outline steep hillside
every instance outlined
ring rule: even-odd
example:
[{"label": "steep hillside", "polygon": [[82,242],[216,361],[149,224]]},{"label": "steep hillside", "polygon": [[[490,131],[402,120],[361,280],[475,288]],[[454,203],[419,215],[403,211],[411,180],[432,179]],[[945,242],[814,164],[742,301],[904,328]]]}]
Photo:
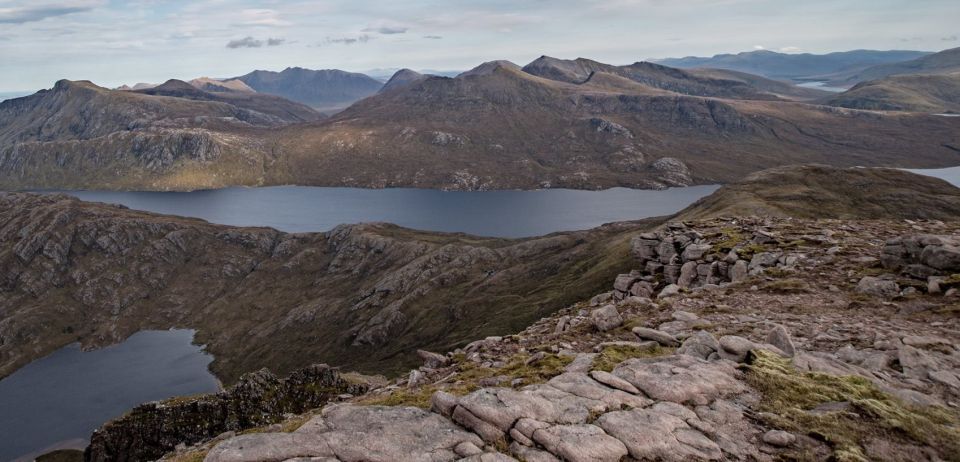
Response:
[{"label": "steep hillside", "polygon": [[543,56],[522,68],[527,73],[548,79],[577,84],[585,82],[594,71],[620,76],[647,86],[685,95],[755,100],[772,100],[784,96],[797,96],[807,99],[812,99],[822,95],[816,91],[810,92],[785,83],[773,81],[761,77],[718,71],[686,71],[647,62],[640,62],[624,66],[614,66],[582,58],[574,60],[564,60]]},{"label": "steep hillside", "polygon": [[600,80],[577,84],[546,79],[500,65],[487,73],[450,79],[435,77],[366,99],[323,123],[286,127],[275,138],[287,173],[276,173],[292,178],[302,175],[322,184],[386,187],[405,186],[463,189],[560,187],[587,188],[622,186],[646,188],[734,181],[753,171],[783,164],[817,162],[846,166],[861,165],[905,166],[912,164],[951,166],[960,162],[960,120],[920,115],[884,115],[779,101],[740,101],[686,96],[651,87],[619,75],[600,73]]},{"label": "steep hillside", "polygon": [[955,73],[960,72],[960,47],[949,49],[907,61],[872,66],[855,73],[846,74],[834,77],[829,84],[839,86],[849,86],[857,83],[880,79],[891,76],[911,74],[933,75]]},{"label": "steep hillside", "polygon": [[212,92],[239,92],[254,93],[255,91],[240,80],[219,80],[206,77],[201,77],[196,79],[190,80],[190,84],[199,89]]},{"label": "steep hillside", "polygon": [[244,109],[276,118],[278,124],[282,124],[315,121],[324,117],[310,107],[277,96],[252,92],[238,91],[226,91],[220,90],[208,91],[198,88],[195,84],[173,79],[161,85],[148,89],[136,90],[136,92],[149,95],[169,96],[194,100],[223,102]]},{"label": "steep hillside", "polygon": [[230,80],[240,80],[258,92],[276,95],[294,101],[302,103],[322,111],[341,109],[354,102],[374,94],[381,89],[383,83],[363,74],[334,70],[313,70],[296,67],[284,69],[280,72],[257,70]]},{"label": "steep hillside", "polygon": [[70,342],[80,341],[85,348],[113,344],[142,329],[197,328],[197,340],[217,357],[211,369],[228,384],[244,373],[266,367],[281,374],[319,361],[369,372],[394,373],[412,364],[415,348],[451,349],[479,336],[507,334],[604,286],[611,277],[625,268],[631,234],[654,222],[611,225],[589,231],[555,234],[532,239],[508,240],[413,231],[386,224],[345,225],[323,234],[286,234],[266,228],[231,228],[196,220],[131,211],[119,207],[83,202],[64,196],[0,192],[0,348],[0,377]]},{"label": "steep hillside", "polygon": [[960,112],[960,72],[951,74],[939,75],[901,75],[860,83],[849,90],[826,100],[826,104],[834,106],[858,109],[926,112],[935,113]]},{"label": "steep hillside", "polygon": [[960,215],[960,189],[942,180],[895,169],[869,168],[839,168],[822,165],[799,165],[782,167],[755,173],[738,182],[723,186],[711,195],[696,202],[678,215],[677,219],[696,219],[729,216],[747,216],[754,215],[805,218],[858,219],[900,219],[957,220]]},{"label": "steep hillside", "polygon": [[722,54],[711,57],[691,57],[662,59],[654,62],[668,66],[682,68],[709,68],[733,70],[779,79],[804,80],[824,80],[831,75],[844,72],[854,72],[876,65],[901,62],[915,59],[931,54],[931,52],[898,50],[885,51],[857,50],[819,55],[807,53],[792,54],[782,53],[766,50],[759,50],[734,54]]},{"label": "steep hillside", "polygon": [[418,82],[428,77],[418,72],[408,69],[401,69],[394,74],[390,78],[378,92],[382,92],[405,86],[412,83]]}]

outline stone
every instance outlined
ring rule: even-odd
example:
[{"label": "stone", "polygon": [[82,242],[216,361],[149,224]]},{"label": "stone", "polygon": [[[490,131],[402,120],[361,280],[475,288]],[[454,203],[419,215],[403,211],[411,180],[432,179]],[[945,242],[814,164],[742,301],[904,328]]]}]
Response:
[{"label": "stone", "polygon": [[664,281],[670,284],[675,284],[679,278],[681,266],[678,264],[671,264],[669,265],[665,265],[663,268]]},{"label": "stone", "polygon": [[680,266],[680,276],[677,280],[677,285],[683,288],[689,288],[697,278],[697,262],[689,261]]},{"label": "stone", "polygon": [[614,289],[623,292],[627,292],[632,285],[640,279],[632,274],[621,274],[616,277],[614,284]]},{"label": "stone", "polygon": [[720,348],[718,352],[721,358],[728,359],[732,361],[740,363],[745,362],[748,354],[751,350],[755,348],[755,344],[751,341],[745,338],[737,336],[724,336],[719,339],[719,344]]},{"label": "stone", "polygon": [[426,375],[421,371],[416,369],[414,369],[409,372],[407,383],[407,386],[411,388],[416,388],[426,383],[427,381]]},{"label": "stone", "polygon": [[447,366],[450,362],[450,359],[443,355],[423,350],[417,350],[416,353],[419,358],[423,361],[423,365],[428,368],[434,369]]},{"label": "stone", "polygon": [[662,331],[643,327],[635,327],[631,330],[637,337],[643,340],[649,340],[654,341],[664,346],[671,347],[675,347],[681,345],[677,338],[670,334]]},{"label": "stone", "polygon": [[478,447],[484,444],[477,435],[463,430],[442,416],[412,407],[374,406],[362,406],[350,404],[334,404],[324,408],[321,414],[293,433],[266,433],[242,435],[219,443],[211,449],[205,460],[212,462],[225,462],[283,460],[300,457],[326,457],[344,460],[361,460],[375,462],[420,459],[453,461],[460,457],[453,449],[466,442]]},{"label": "stone", "polygon": [[484,442],[493,443],[504,440],[506,435],[505,431],[490,423],[483,420],[475,415],[467,409],[458,405],[452,413],[451,417],[453,421],[458,423],[471,430],[478,435]]},{"label": "stone", "polygon": [[792,445],[796,440],[796,436],[788,432],[777,430],[770,430],[761,437],[763,441],[768,444],[779,447],[787,447]]},{"label": "stone", "polygon": [[554,334],[560,334],[566,331],[569,325],[570,317],[565,315],[560,317],[558,321],[554,330]]},{"label": "stone", "polygon": [[943,385],[957,389],[960,389],[960,376],[950,371],[941,370],[939,371],[932,371],[928,373],[930,380]]},{"label": "stone", "polygon": [[782,252],[760,252],[753,256],[748,266],[750,270],[766,267],[774,266],[782,255]]},{"label": "stone", "polygon": [[572,362],[567,365],[564,369],[567,372],[589,372],[597,355],[594,353],[578,353]]},{"label": "stone", "polygon": [[517,460],[501,453],[495,452],[484,452],[482,453],[456,460],[456,462],[517,462]]},{"label": "stone", "polygon": [[920,256],[920,263],[939,270],[947,272],[953,272],[960,271],[960,247],[951,245],[929,245],[924,248]]},{"label": "stone", "polygon": [[612,373],[616,376],[629,382],[653,400],[680,403],[707,404],[719,397],[743,392],[745,386],[735,378],[736,370],[730,362],[711,362],[685,355],[675,355],[663,357],[627,360],[616,367]]},{"label": "stone", "polygon": [[631,457],[637,460],[654,460],[668,462],[678,462],[692,460],[718,460],[722,458],[722,452],[719,446],[700,432],[692,428],[682,419],[669,414],[647,409],[634,409],[636,410],[610,412],[600,417],[596,423],[608,434],[623,442]]},{"label": "stone", "polygon": [[897,296],[900,291],[899,287],[896,282],[882,279],[870,276],[865,276],[858,282],[856,290],[861,293],[883,298],[891,298]]},{"label": "stone", "polygon": [[729,268],[729,277],[732,282],[739,282],[747,278],[749,273],[748,265],[745,260],[738,260]]},{"label": "stone", "polygon": [[659,299],[663,299],[672,297],[676,296],[680,294],[680,287],[675,284],[669,284],[661,290],[657,297]]},{"label": "stone", "polygon": [[689,244],[684,250],[681,257],[686,262],[699,260],[703,258],[705,254],[711,250],[712,246],[708,244]]},{"label": "stone", "polygon": [[459,407],[464,408],[477,417],[493,425],[503,433],[507,432],[517,420],[523,417],[550,423],[573,423],[571,422],[558,422],[561,413],[553,403],[543,397],[528,393],[505,388],[484,388],[471,393],[459,399]]},{"label": "stone", "polygon": [[789,333],[785,327],[781,325],[775,325],[768,334],[766,340],[767,343],[776,347],[788,357],[794,357],[796,350]]},{"label": "stone", "polygon": [[629,453],[626,446],[619,440],[606,434],[602,428],[589,424],[579,424],[575,425],[559,425],[535,431],[533,435],[533,440],[540,444],[548,451],[564,461],[573,462],[618,462]]},{"label": "stone", "polygon": [[632,296],[637,297],[648,298],[652,296],[654,289],[653,285],[646,281],[638,281],[631,286],[629,292]]},{"label": "stone", "polygon": [[718,341],[713,335],[706,331],[698,330],[685,340],[677,351],[677,354],[689,355],[697,358],[706,360],[714,353],[718,351],[720,347]]},{"label": "stone", "polygon": [[431,410],[439,414],[449,417],[451,416],[458,402],[458,398],[452,394],[442,391],[436,391],[431,397]]},{"label": "stone", "polygon": [[590,372],[590,376],[595,380],[610,387],[634,394],[639,394],[640,392],[637,388],[628,382],[606,371],[595,370]]},{"label": "stone", "polygon": [[483,453],[483,451],[480,447],[470,442],[466,441],[461,443],[454,447],[454,452],[458,455],[462,457],[467,457],[472,456]]},{"label": "stone", "polygon": [[917,348],[905,344],[898,349],[897,358],[905,375],[909,377],[921,379],[926,379],[928,375],[928,371],[939,369],[936,360],[928,354]]},{"label": "stone", "polygon": [[590,318],[593,325],[596,329],[602,332],[608,331],[620,326],[623,322],[622,318],[614,305],[607,305],[591,312]]},{"label": "stone", "polygon": [[546,384],[557,389],[580,397],[603,402],[610,409],[622,409],[625,405],[633,408],[644,407],[653,403],[649,400],[621,390],[611,388],[598,382],[585,373],[573,373],[567,372],[550,379]]},{"label": "stone", "polygon": [[683,311],[678,310],[673,312],[671,316],[674,320],[687,322],[691,322],[699,320],[699,317],[695,314],[689,312]]},{"label": "stone", "polygon": [[510,446],[511,453],[520,458],[526,462],[561,462],[560,459],[545,451],[526,446],[520,445],[516,443],[512,443]]},{"label": "stone", "polygon": [[905,336],[901,339],[903,344],[919,348],[929,348],[944,345],[951,345],[950,341],[941,337],[927,335],[923,336],[912,335],[910,336]]},{"label": "stone", "polygon": [[664,240],[658,245],[657,249],[657,253],[660,259],[660,263],[665,265],[670,264],[673,257],[677,255],[676,248],[675,250],[674,244],[671,238],[669,238]]}]

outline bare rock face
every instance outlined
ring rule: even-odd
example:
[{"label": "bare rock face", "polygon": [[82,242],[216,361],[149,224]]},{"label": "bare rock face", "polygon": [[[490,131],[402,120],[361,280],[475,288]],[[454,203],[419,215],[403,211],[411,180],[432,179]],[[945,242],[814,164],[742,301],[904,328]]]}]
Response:
[{"label": "bare rock face", "polygon": [[[291,413],[300,413],[323,405],[339,394],[361,394],[369,388],[365,385],[350,383],[343,379],[336,370],[322,364],[298,371],[286,378],[280,379],[265,370],[245,375],[237,384],[220,393],[144,404],[135,408],[127,414],[106,424],[95,432],[85,453],[85,460],[95,462],[123,460],[155,460],[179,444],[191,444],[225,433],[275,423]],[[265,457],[280,446],[299,445],[296,440],[282,442],[272,441],[257,455]]]},{"label": "bare rock face", "polygon": [[730,394],[735,394],[743,391],[743,385],[735,379],[735,370],[732,363],[708,362],[685,355],[679,355],[666,358],[642,359],[633,359],[620,364],[612,373],[616,376],[622,378],[653,399],[678,403],[708,404],[714,399]]},{"label": "bare rock face", "polygon": [[484,444],[477,435],[465,431],[443,417],[413,407],[397,407],[337,405],[325,408],[321,415],[315,418],[293,433],[255,434],[236,437],[214,447],[205,458],[205,462],[231,462],[293,459],[299,457],[325,457],[337,460],[384,462],[411,460],[453,461],[462,458],[455,450],[468,451]]}]

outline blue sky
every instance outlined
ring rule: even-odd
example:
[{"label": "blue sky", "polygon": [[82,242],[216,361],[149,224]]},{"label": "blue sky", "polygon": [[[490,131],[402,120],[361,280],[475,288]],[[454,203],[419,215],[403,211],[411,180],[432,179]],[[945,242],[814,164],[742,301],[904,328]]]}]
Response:
[{"label": "blue sky", "polygon": [[414,0],[286,1],[170,0],[0,0],[0,92],[49,88],[59,78],[88,79],[105,86],[162,81],[168,78],[223,77],[240,75],[255,69],[280,70],[288,66],[358,70],[404,67],[441,70],[468,69],[483,61],[505,58],[523,64],[543,54],[564,58],[587,57],[610,63],[628,63],[644,59],[764,49],[816,53],[863,48],[938,50],[960,46],[960,0],[820,0],[792,1],[750,0]]}]

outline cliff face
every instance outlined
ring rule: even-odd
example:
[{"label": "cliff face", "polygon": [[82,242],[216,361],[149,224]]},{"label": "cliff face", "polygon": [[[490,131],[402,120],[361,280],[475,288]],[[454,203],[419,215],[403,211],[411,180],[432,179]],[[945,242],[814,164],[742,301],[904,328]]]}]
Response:
[{"label": "cliff face", "polygon": [[395,371],[411,361],[416,347],[448,349],[478,335],[494,335],[516,329],[594,290],[627,262],[622,250],[629,246],[629,232],[645,226],[637,223],[613,225],[590,231],[555,234],[535,239],[507,240],[412,231],[385,224],[342,226],[328,233],[288,234],[265,228],[232,228],[189,219],[136,212],[113,206],[84,203],[66,196],[0,193],[0,352],[0,375],[76,340],[87,348],[108,345],[146,328],[190,327],[198,330],[197,337],[216,357],[212,370],[228,384],[244,373],[264,367],[282,373],[319,361],[371,372]]},{"label": "cliff face", "polygon": [[290,414],[298,414],[323,405],[339,395],[358,395],[367,391],[368,384],[347,382],[336,370],[319,365],[299,370],[282,379],[265,370],[244,375],[235,385],[220,393],[148,403],[138,406],[123,416],[106,424],[93,434],[84,458],[87,462],[115,462],[155,460],[182,444],[190,445],[222,434],[277,423]]}]

